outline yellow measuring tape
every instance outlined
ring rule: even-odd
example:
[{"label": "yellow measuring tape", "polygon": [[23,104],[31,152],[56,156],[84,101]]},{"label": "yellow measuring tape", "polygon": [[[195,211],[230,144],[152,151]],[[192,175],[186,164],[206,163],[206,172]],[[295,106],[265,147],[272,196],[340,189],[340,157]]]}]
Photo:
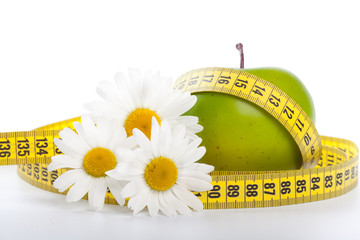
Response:
[{"label": "yellow measuring tape", "polygon": [[[252,172],[230,171],[215,171],[211,173],[213,189],[207,192],[194,193],[203,203],[205,209],[217,209],[278,206],[308,202],[331,198],[345,193],[356,187],[358,180],[358,148],[352,141],[342,139],[320,136],[311,120],[296,102],[271,83],[243,71],[223,68],[206,68],[192,71],[179,78],[175,84],[175,88],[192,92],[210,91],[230,94],[247,100],[256,104],[274,116],[290,133],[299,147],[303,158],[303,169],[297,170]],[[0,165],[18,164],[18,176],[33,185],[51,192],[58,192],[52,185],[56,178],[67,170],[65,169],[49,172],[47,168],[52,156],[62,154],[53,142],[53,138],[59,138],[58,132],[65,127],[72,127],[73,121],[80,121],[80,118],[75,118],[42,127],[33,131],[5,133],[0,133]],[[106,203],[117,204],[114,198],[109,191],[105,199]],[[290,120],[285,109],[291,110],[292,116]],[[245,83],[247,87],[243,89]]]}]

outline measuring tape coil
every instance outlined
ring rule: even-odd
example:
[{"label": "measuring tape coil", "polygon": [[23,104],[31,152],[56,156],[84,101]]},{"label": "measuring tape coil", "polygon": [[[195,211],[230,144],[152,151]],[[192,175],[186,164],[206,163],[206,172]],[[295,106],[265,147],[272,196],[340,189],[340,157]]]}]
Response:
[{"label": "measuring tape coil", "polygon": [[[358,148],[353,142],[343,139],[320,136],[311,120],[296,102],[274,85],[262,79],[243,71],[224,68],[205,68],[192,71],[185,74],[176,81],[174,88],[194,93],[204,91],[224,93],[236,96],[254,103],[266,111],[279,121],[290,134],[298,145],[303,158],[303,169],[297,170],[249,172],[243,171],[215,171],[211,173],[213,189],[206,192],[193,192],[203,203],[205,209],[219,209],[280,206],[316,201],[331,198],[344,194],[354,188],[358,181]],[[50,173],[47,168],[52,156],[62,154],[53,142],[53,138],[59,138],[58,133],[65,127],[72,127],[73,121],[80,121],[80,117],[48,125],[32,131],[7,133],[0,133],[0,165],[18,164],[18,175],[31,184],[45,190],[58,193],[52,185],[56,178],[68,170],[64,168]],[[290,122],[283,110],[286,106],[294,110],[294,117]],[[117,204],[114,198],[109,191],[105,199],[106,203]],[[274,107],[270,100],[272,94],[280,100],[278,107]],[[245,89],[239,87],[238,81],[246,81],[249,87]],[[252,90],[255,86],[264,90],[262,95],[256,94]],[[301,128],[295,127],[298,122],[301,122]],[[211,75],[212,82],[208,80]]]}]

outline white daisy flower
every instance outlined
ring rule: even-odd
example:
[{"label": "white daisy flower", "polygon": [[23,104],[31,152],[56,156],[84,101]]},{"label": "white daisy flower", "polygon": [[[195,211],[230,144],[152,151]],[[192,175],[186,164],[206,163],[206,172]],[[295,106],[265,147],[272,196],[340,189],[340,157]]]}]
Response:
[{"label": "white daisy flower", "polygon": [[185,126],[181,125],[176,126],[172,132],[167,120],[163,120],[160,127],[154,116],[152,122],[151,141],[142,132],[137,129],[133,129],[133,134],[139,148],[132,151],[123,151],[119,152],[127,160],[119,164],[117,168],[106,173],[107,175],[119,180],[125,180],[129,181],[122,190],[122,196],[126,198],[130,197],[128,203],[128,207],[132,209],[135,215],[147,206],[149,213],[153,216],[158,214],[159,210],[166,215],[186,214],[192,213],[189,207],[197,211],[203,210],[203,204],[191,191],[201,192],[211,190],[212,186],[211,182],[212,178],[208,173],[214,170],[214,167],[209,165],[196,163],[205,153],[205,147],[198,147],[201,142],[200,137],[192,141],[186,136],[186,131]]},{"label": "white daisy flower", "polygon": [[66,201],[73,202],[80,200],[88,192],[89,205],[97,211],[103,207],[106,193],[108,187],[116,200],[120,205],[124,205],[125,201],[121,194],[122,187],[124,186],[124,182],[116,180],[106,175],[105,172],[116,168],[119,163],[120,159],[114,150],[118,147],[127,148],[133,148],[136,144],[132,137],[127,139],[125,129],[115,121],[109,121],[105,119],[99,119],[96,126],[90,117],[85,115],[81,119],[82,125],[78,122],[73,123],[77,133],[68,128],[64,128],[59,134],[61,139],[55,138],[54,142],[63,154],[52,157],[52,161],[47,169],[51,171],[62,168],[70,168],[55,180],[53,186],[62,192],[70,188],[66,196]]},{"label": "white daisy flower", "polygon": [[123,73],[118,73],[115,77],[115,85],[106,81],[101,82],[97,88],[97,92],[104,101],[96,101],[91,103],[85,104],[85,108],[91,112],[95,118],[99,116],[104,116],[109,119],[117,119],[121,125],[125,127],[128,136],[132,136],[132,130],[135,128],[141,130],[149,139],[151,135],[151,121],[153,116],[161,124],[162,120],[167,120],[173,129],[178,123],[186,125],[187,135],[194,139],[198,137],[194,134],[203,130],[202,126],[198,125],[198,118],[194,116],[180,116],[193,107],[197,100],[196,96],[190,95],[190,92],[182,92],[172,88],[173,83],[171,79],[162,77],[158,74],[153,74],[149,72],[142,74],[139,70],[133,69],[129,69],[127,78]]}]

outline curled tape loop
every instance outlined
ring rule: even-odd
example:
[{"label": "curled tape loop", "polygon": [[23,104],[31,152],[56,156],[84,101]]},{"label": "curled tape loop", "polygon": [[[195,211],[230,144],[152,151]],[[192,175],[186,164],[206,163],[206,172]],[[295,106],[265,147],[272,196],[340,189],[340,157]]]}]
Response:
[{"label": "curled tape loop", "polygon": [[[193,192],[204,204],[204,209],[217,209],[263,207],[268,207],[302,203],[316,201],[331,198],[344,194],[354,188],[358,181],[358,158],[359,151],[356,145],[348,140],[330,137],[320,136],[311,120],[296,102],[275,86],[264,80],[243,71],[223,68],[205,68],[192,71],[184,75],[177,80],[174,88],[192,92],[210,91],[230,94],[251,101],[267,111],[281,123],[293,137],[301,152],[303,159],[303,169],[297,170],[249,172],[241,171],[215,171],[211,173],[213,189],[206,192]],[[0,165],[18,164],[18,174],[22,179],[35,186],[51,192],[59,193],[52,185],[58,176],[64,173],[66,169],[50,172],[46,169],[52,157],[61,153],[53,142],[54,138],[58,138],[59,131],[65,127],[72,128],[73,121],[81,121],[79,117],[41,127],[32,131],[22,132],[0,133]],[[241,86],[240,81],[248,83],[247,89],[256,88],[264,93],[276,92],[278,97],[284,104],[276,106],[270,102],[271,94],[257,94],[249,90],[245,92]],[[290,122],[283,110],[289,102],[296,118]],[[109,204],[117,204],[109,190],[104,201]]]}]

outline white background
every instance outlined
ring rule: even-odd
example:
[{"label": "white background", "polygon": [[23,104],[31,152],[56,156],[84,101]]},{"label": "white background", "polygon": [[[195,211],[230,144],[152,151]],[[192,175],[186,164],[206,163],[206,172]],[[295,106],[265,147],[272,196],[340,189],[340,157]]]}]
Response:
[{"label": "white background", "polygon": [[[317,118],[316,125],[320,134],[350,139],[360,145],[359,109],[360,17],[357,1],[220,1],[91,1],[65,0],[61,1],[39,0],[25,1],[0,1],[0,132],[29,130],[50,123],[78,116],[84,112],[82,104],[98,98],[94,90],[100,80],[112,80],[116,72],[131,67],[154,70],[175,78],[194,68],[215,66],[236,68],[240,64],[235,44],[240,41],[244,44],[245,58],[245,68],[280,67],[295,73],[307,87],[315,103]],[[102,212],[90,211],[86,201],[70,204],[66,203],[63,196],[43,191],[25,183],[16,174],[15,166],[0,167],[0,239],[102,239],[106,236],[118,239],[139,237],[166,239],[170,237],[178,238],[217,239],[223,237],[249,239],[301,239],[318,237],[360,239],[360,192],[359,187],[344,196],[319,202],[274,208],[226,210],[209,210],[188,216],[150,218],[146,213],[135,217],[127,210],[114,206],[106,206]]]}]

